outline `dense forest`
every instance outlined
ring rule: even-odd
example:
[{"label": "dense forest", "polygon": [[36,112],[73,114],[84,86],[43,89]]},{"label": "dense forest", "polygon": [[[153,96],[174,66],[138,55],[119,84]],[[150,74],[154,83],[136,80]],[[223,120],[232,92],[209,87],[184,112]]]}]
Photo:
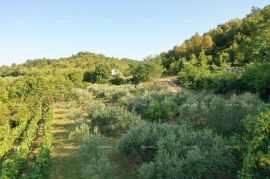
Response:
[{"label": "dense forest", "polygon": [[70,57],[57,59],[42,59],[28,60],[24,63],[0,67],[0,178],[6,179],[27,178],[143,178],[147,179],[210,178],[270,178],[270,10],[269,5],[262,9],[254,8],[244,19],[233,19],[201,35],[197,33],[183,43],[164,53],[141,61],[130,59],[120,59],[87,52],[80,52]]}]

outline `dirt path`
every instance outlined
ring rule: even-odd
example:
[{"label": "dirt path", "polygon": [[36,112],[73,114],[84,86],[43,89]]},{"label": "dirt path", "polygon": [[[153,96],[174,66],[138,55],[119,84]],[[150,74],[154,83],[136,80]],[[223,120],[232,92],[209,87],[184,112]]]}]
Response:
[{"label": "dirt path", "polygon": [[50,170],[50,178],[55,179],[59,179],[76,178],[79,176],[81,170],[80,160],[78,148],[80,146],[74,141],[69,140],[69,134],[74,128],[75,123],[70,120],[67,116],[68,110],[64,103],[56,103],[54,110],[54,117],[52,129],[53,139],[53,149],[51,155],[52,164]]},{"label": "dirt path", "polygon": [[162,87],[164,87],[168,88],[168,90],[174,93],[176,93],[184,90],[179,86],[176,83],[176,78],[174,77],[167,77],[163,78],[155,79],[154,82],[158,85]]},{"label": "dirt path", "polygon": [[157,79],[156,79],[153,81],[156,85],[166,88],[171,92],[176,93],[181,92],[185,92],[189,93],[193,95],[197,95],[198,93],[198,91],[184,88],[179,85],[176,83],[177,77],[173,76],[169,77],[165,77]]}]

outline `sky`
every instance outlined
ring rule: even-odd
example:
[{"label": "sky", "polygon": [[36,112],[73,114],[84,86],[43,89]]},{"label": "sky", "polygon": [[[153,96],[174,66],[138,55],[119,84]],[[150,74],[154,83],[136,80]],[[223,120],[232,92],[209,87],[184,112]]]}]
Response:
[{"label": "sky", "polygon": [[150,55],[156,55],[162,52],[167,51],[192,36],[195,32],[204,33],[222,23],[234,18],[242,18],[250,12],[252,6],[261,7],[270,4],[270,0],[228,0],[224,1],[210,0],[111,0],[4,0],[0,0],[0,65],[9,65],[13,63],[22,63],[28,59],[43,58],[53,58],[66,57],[81,51],[88,51],[121,58],[127,58],[142,59]]}]

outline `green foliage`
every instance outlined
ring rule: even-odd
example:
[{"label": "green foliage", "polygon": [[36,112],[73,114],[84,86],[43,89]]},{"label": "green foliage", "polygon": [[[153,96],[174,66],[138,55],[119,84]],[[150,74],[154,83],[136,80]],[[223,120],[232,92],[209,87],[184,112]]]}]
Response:
[{"label": "green foliage", "polygon": [[[0,126],[3,125],[7,125],[9,121],[7,120],[9,120],[8,115],[8,111],[9,113],[8,109],[7,104],[0,101],[0,115],[1,117],[0,122]],[[1,136],[3,135],[0,135],[0,137]],[[0,130],[1,132],[1,128]],[[1,137],[0,138],[1,140]]]},{"label": "green foliage", "polygon": [[204,126],[205,120],[205,114],[207,111],[208,110],[207,97],[205,99],[201,99],[201,97],[200,95],[197,99],[193,97],[190,94],[182,92],[178,94],[177,94],[175,98],[174,99],[174,103],[176,103],[177,109],[178,118],[176,119],[178,123],[180,123],[184,122],[190,124],[188,125],[197,126]]},{"label": "green foliage", "polygon": [[221,98],[215,97],[211,99],[210,105],[206,114],[207,120],[206,122],[208,126],[215,130],[217,132],[222,134],[226,136],[230,136],[236,133],[241,134],[243,131],[243,127],[241,121],[246,115],[251,114],[258,114],[258,109],[262,106],[264,105],[257,97],[249,94],[242,94],[244,95],[236,96],[232,96],[231,99],[227,100]]},{"label": "green foliage", "polygon": [[23,167],[24,162],[27,160],[28,155],[30,151],[30,147],[36,135],[36,131],[38,127],[38,123],[41,119],[41,115],[38,112],[30,122],[27,128],[28,129],[24,131],[23,138],[22,142],[10,157],[3,161],[1,170],[1,174],[0,178],[7,179],[13,179],[18,178],[19,175]]},{"label": "green foliage", "polygon": [[46,178],[48,177],[50,164],[50,154],[52,147],[52,134],[51,132],[53,116],[53,109],[54,108],[50,107],[47,117],[44,120],[43,142],[41,146],[40,150],[36,158],[36,160],[33,166],[30,170],[26,178],[29,179],[33,179],[40,178],[38,179]]},{"label": "green foliage", "polygon": [[125,83],[125,80],[122,78],[118,76],[114,77],[114,78],[110,80],[110,83],[114,85],[120,85]]},{"label": "green foliage", "polygon": [[114,101],[118,101],[119,100],[123,97],[130,94],[130,92],[135,90],[135,89],[134,85],[117,85],[99,84],[93,84],[88,86],[87,85],[87,90],[91,93],[98,98],[103,98]]},{"label": "green foliage", "polygon": [[84,78],[84,76],[83,71],[82,71],[76,70],[78,71],[74,71],[68,74],[68,79],[72,81],[72,82],[78,86],[81,84]]},{"label": "green foliage", "polygon": [[148,163],[144,163],[139,169],[140,177],[145,178],[179,178],[179,176],[186,178],[203,178],[207,177],[211,178],[220,177],[232,177],[236,170],[232,149],[227,141],[221,137],[215,135],[208,131],[196,131],[184,125],[181,126],[164,124],[160,125],[156,124],[149,124],[137,127],[131,130],[121,138],[118,148],[119,148],[120,152],[127,156],[131,157],[138,156],[144,159],[144,162],[150,162]]},{"label": "green foliage", "polygon": [[[244,91],[259,93],[262,98],[269,101],[269,59],[270,55],[269,51],[270,47],[270,31],[269,18],[270,6],[268,5],[261,9],[253,9],[251,13],[241,20],[239,19],[234,19],[226,23],[222,24],[206,33],[202,36],[197,33],[185,42],[166,53],[162,53],[159,58],[162,58],[162,63],[169,73],[178,74],[179,83],[186,87],[195,89],[206,88],[212,88],[217,93],[243,92]],[[220,70],[232,70],[236,67],[242,67],[244,72],[247,69],[243,76],[237,72],[224,72]],[[257,64],[255,65],[246,66],[251,63]]]},{"label": "green foliage", "polygon": [[167,122],[173,119],[174,115],[175,115],[171,105],[169,102],[164,101],[160,102],[156,101],[154,101],[150,103],[148,107],[145,108],[142,113],[142,117],[148,121],[157,122]]},{"label": "green foliage", "polygon": [[7,88],[7,81],[3,78],[0,77],[0,101],[3,101],[8,99],[8,92],[6,88]]},{"label": "green foliage", "polygon": [[[3,115],[2,119],[4,119],[3,123],[0,129],[0,133],[4,135],[0,135],[0,158],[2,158],[7,152],[11,150],[14,145],[15,141],[19,138],[24,131],[30,118],[30,113],[29,111],[24,104],[14,103],[9,103],[8,106],[4,106],[4,104],[0,104],[2,107],[2,109],[0,113],[4,114]],[[3,124],[5,124],[7,125],[3,125]]]},{"label": "green foliage", "polygon": [[154,78],[161,76],[164,71],[163,67],[158,63],[150,62],[144,62],[146,63],[142,63],[132,69],[132,73],[133,77],[132,81],[136,84],[139,84],[137,83],[148,81]]},{"label": "green foliage", "polygon": [[25,77],[17,78],[13,81],[11,83],[9,89],[9,95],[11,99],[16,98],[31,98],[31,99],[35,105],[42,104],[43,102],[48,103],[52,102],[56,99],[60,99],[61,97],[60,93],[62,92],[57,80],[50,76],[46,76],[48,77]]},{"label": "green foliage", "polygon": [[120,107],[107,107],[103,106],[102,108],[98,108],[90,112],[89,117],[92,126],[97,126],[101,133],[102,134],[107,135],[105,136],[119,135],[125,132],[130,128],[136,125],[140,122],[140,117],[131,113],[124,109]]},{"label": "green foliage", "polygon": [[243,121],[244,129],[244,133],[242,137],[242,144],[240,148],[242,155],[243,164],[242,162],[242,168],[240,172],[240,178],[268,178],[270,171],[270,149],[269,151],[270,145],[270,112],[265,112],[256,116],[252,115],[247,116]]},{"label": "green foliage", "polygon": [[129,130],[126,134],[122,135],[120,140],[118,146],[119,151],[126,156],[131,157],[137,158],[141,160],[146,161],[153,160],[155,155],[156,155],[157,149],[157,144],[159,140],[162,136],[166,136],[169,132],[176,131],[178,127],[166,124],[161,124],[163,125],[153,123],[153,124],[149,123],[151,124],[146,124],[140,125]]},{"label": "green foliage", "polygon": [[[83,157],[89,161],[81,171],[83,178],[114,178],[115,170],[107,155],[107,138],[99,136],[99,133],[108,137],[118,137],[124,133],[119,142],[118,149],[123,155],[135,160],[141,178],[235,178],[237,169],[239,178],[269,178],[270,169],[269,138],[270,116],[269,112],[259,113],[267,106],[255,96],[250,94],[220,96],[205,94],[192,96],[185,93],[173,94],[151,82],[140,85],[122,85],[130,80],[136,84],[148,81],[161,76],[164,72],[163,66],[168,70],[166,74],[178,74],[178,82],[185,87],[196,89],[209,89],[215,92],[224,94],[233,92],[240,93],[247,91],[259,94],[265,101],[269,100],[270,92],[270,67],[269,62],[270,52],[270,5],[262,9],[253,9],[251,13],[241,20],[235,19],[220,25],[216,28],[202,35],[196,33],[193,37],[168,52],[156,57],[151,57],[142,62],[125,59],[121,60],[87,52],[81,52],[70,57],[52,60],[45,59],[29,60],[24,64],[0,67],[0,138],[1,178],[18,178],[28,157],[30,148],[35,137],[39,121],[44,119],[44,134],[42,143],[34,165],[29,171],[29,178],[44,178],[48,177],[49,155],[51,150],[52,138],[51,132],[52,112],[49,104],[57,100],[70,100],[69,105],[73,108],[68,112],[79,124],[69,136],[73,139],[80,142]],[[239,145],[233,146],[229,139],[236,138],[241,138]],[[126,76],[112,76],[112,69],[116,69]],[[218,134],[223,135],[226,139],[204,129],[208,128]],[[240,170],[237,160],[243,161]],[[85,85],[87,89],[74,89]],[[81,81],[95,83],[100,84],[85,84]],[[154,123],[142,122],[140,118]],[[11,150],[15,144],[19,144],[17,148]],[[190,128],[186,123],[195,128]]]},{"label": "green foliage", "polygon": [[103,178],[110,179],[114,178],[115,172],[114,167],[110,162],[106,154],[106,149],[107,139],[99,136],[95,136],[95,135],[83,141],[85,142],[83,143],[81,148],[81,152],[80,152],[83,156],[89,162],[85,163],[86,167],[83,167],[81,172],[84,177],[85,178],[89,178],[87,177],[91,176],[91,178],[98,179]]},{"label": "green foliage", "polygon": [[227,136],[231,136],[236,133],[241,134],[243,127],[241,121],[246,115],[251,114],[258,114],[258,109],[266,105],[256,96],[248,93],[240,95],[234,95],[224,98],[211,94],[201,94],[194,98],[189,94],[183,93],[179,93],[174,100],[177,106],[178,119],[180,123],[184,121],[189,124],[198,127],[209,127],[218,133]]},{"label": "green foliage", "polygon": [[202,128],[203,127],[208,127],[212,129],[216,132],[225,136],[231,136],[234,134],[241,134],[243,131],[243,127],[241,121],[246,115],[251,114],[258,114],[259,108],[266,106],[257,96],[248,93],[240,95],[233,95],[226,98],[220,97],[216,95],[210,94],[199,94],[196,98],[186,93],[180,93],[174,98],[174,102],[177,106],[177,115],[176,122],[180,123],[184,122],[196,127]]},{"label": "green foliage", "polygon": [[0,68],[0,76],[4,77],[9,76],[44,76],[51,75],[57,77],[62,76],[68,77],[68,75],[74,72],[78,72],[79,71],[84,72],[88,71],[91,72],[95,71],[95,68],[101,64],[107,64],[111,68],[115,68],[119,70],[124,74],[130,74],[129,66],[133,64],[138,64],[139,62],[134,60],[128,59],[120,59],[107,57],[103,55],[86,52],[80,52],[76,54],[69,57],[57,59],[42,59],[28,60],[25,64],[14,65],[11,67],[4,66]]},{"label": "green foliage", "polygon": [[209,86],[208,87],[212,89],[217,93],[226,94],[227,92],[231,92],[233,91],[237,92],[245,90],[244,89],[244,85],[242,79],[240,75],[234,72],[224,72],[220,71],[222,72],[218,72],[210,76]]},{"label": "green foliage", "polygon": [[158,122],[168,122],[172,121],[175,115],[176,111],[176,107],[172,99],[175,96],[171,93],[170,93],[165,89],[156,88],[149,86],[150,88],[148,89],[144,87],[144,90],[140,91],[138,88],[136,93],[132,93],[132,95],[128,95],[125,99],[125,102],[122,104],[125,105],[129,111],[134,112],[142,116],[143,119],[147,121]]},{"label": "green foliage", "polygon": [[85,72],[83,77],[83,81],[86,82],[92,82],[92,84],[95,80],[94,72],[88,71],[90,72]]},{"label": "green foliage", "polygon": [[97,66],[95,71],[93,72],[86,72],[84,75],[83,80],[87,82],[103,84],[104,83],[108,83],[112,75],[111,72],[111,67],[108,65],[102,64],[98,66]]},{"label": "green foliage", "polygon": [[97,66],[95,71],[94,74],[94,82],[97,83],[101,84],[106,83],[108,82],[111,77],[111,70],[110,66],[106,65],[100,65],[98,66]]},{"label": "green foliage", "polygon": [[185,87],[196,89],[200,89],[208,85],[208,82],[210,74],[210,70],[206,69],[203,67],[197,67],[189,63],[188,63],[186,64],[185,64],[183,69],[178,73],[178,79],[179,83]]},{"label": "green foliage", "polygon": [[262,98],[266,100],[270,100],[270,63],[263,63],[261,64],[250,64],[245,72],[243,76],[244,80],[250,89],[259,93]]}]

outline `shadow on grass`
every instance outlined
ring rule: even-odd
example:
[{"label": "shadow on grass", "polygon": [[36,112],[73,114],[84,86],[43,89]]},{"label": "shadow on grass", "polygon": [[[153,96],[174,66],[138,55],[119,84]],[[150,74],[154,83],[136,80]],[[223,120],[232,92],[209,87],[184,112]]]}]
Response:
[{"label": "shadow on grass", "polygon": [[64,156],[60,155],[54,156],[51,157],[52,162],[51,164],[50,177],[48,178],[57,179],[76,179],[85,178],[82,176],[82,170],[84,162],[83,161],[84,159],[80,156],[78,151],[74,151],[74,149],[68,149],[64,148],[63,150],[65,153],[65,155]]}]

